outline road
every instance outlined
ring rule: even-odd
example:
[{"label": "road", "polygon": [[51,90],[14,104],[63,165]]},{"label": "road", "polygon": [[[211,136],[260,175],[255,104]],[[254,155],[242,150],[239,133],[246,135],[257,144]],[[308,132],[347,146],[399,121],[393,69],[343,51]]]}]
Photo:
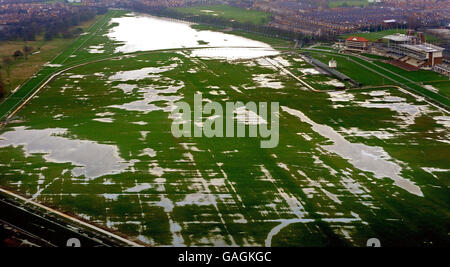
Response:
[{"label": "road", "polygon": [[[7,226],[8,232],[20,237],[21,240],[26,240],[34,246],[57,247],[64,247],[68,246],[68,241],[75,239],[80,242],[81,247],[108,247],[131,246],[143,246],[139,244],[102,229],[98,227],[49,208],[17,195],[7,190],[0,188],[0,225]],[[0,226],[0,236],[5,237]],[[5,245],[1,243],[5,240],[0,240],[0,246]]]}]

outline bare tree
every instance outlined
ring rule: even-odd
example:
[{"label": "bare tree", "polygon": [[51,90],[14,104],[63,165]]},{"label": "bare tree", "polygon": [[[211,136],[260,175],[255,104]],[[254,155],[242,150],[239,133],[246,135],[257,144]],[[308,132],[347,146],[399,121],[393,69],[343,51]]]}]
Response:
[{"label": "bare tree", "polygon": [[0,77],[0,99],[4,97],[5,95],[6,97],[6,89],[4,84],[2,80],[1,79]]},{"label": "bare tree", "polygon": [[2,66],[0,64],[0,99],[4,97],[5,95],[6,97],[6,91],[5,84],[3,82],[1,74],[1,70]]},{"label": "bare tree", "polygon": [[26,60],[31,53],[33,49],[31,46],[24,46],[23,49],[23,53],[25,57]]},{"label": "bare tree", "polygon": [[14,59],[17,60],[18,58],[23,56],[24,54],[23,55],[22,51],[18,50],[14,52],[13,55]]},{"label": "bare tree", "polygon": [[5,69],[8,79],[8,81],[10,77],[11,67],[13,61],[12,61],[11,57],[7,56],[4,56],[2,59],[3,65]]}]

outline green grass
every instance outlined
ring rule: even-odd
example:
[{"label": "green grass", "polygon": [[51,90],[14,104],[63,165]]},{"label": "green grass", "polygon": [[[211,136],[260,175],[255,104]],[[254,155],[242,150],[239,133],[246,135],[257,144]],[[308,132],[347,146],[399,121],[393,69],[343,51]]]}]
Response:
[{"label": "green grass", "polygon": [[446,80],[446,77],[432,71],[421,70],[413,72],[409,72],[391,65],[379,61],[369,62],[363,60],[355,56],[343,55],[331,52],[315,52],[312,50],[306,50],[324,63],[327,63],[331,58],[335,58],[338,63],[338,70],[347,75],[354,80],[362,82],[364,86],[379,85],[390,85],[388,84],[398,85],[407,89],[414,93],[418,93],[427,97],[438,104],[442,105],[448,109],[450,106],[450,100],[445,93],[435,92],[425,89],[421,83],[425,83],[433,81],[439,81]]},{"label": "green grass", "polygon": [[[26,58],[24,57],[13,60],[13,61],[10,67],[10,73],[6,72],[7,69],[4,65],[0,70],[0,76],[6,84],[6,88],[9,93],[21,85],[40,69],[45,64],[51,61],[61,52],[68,48],[76,38],[72,38],[66,39],[58,36],[50,40],[45,40],[43,34],[36,36],[36,41],[26,41],[18,40],[1,42],[0,47],[0,58],[7,56],[11,56],[16,50],[22,50],[26,46],[32,47],[32,54]],[[80,28],[84,31],[88,29],[95,21],[101,17],[100,15],[95,18],[73,27],[74,28]],[[0,99],[1,102],[4,99]]]},{"label": "green grass", "polygon": [[[252,10],[223,5],[211,5],[209,6],[200,6],[188,7],[174,8],[174,10],[182,13],[194,15],[206,15],[215,16],[227,19],[231,21],[232,20],[243,23],[250,23],[254,24],[261,25],[268,23],[272,14],[260,11]],[[213,12],[206,12],[211,11]]]},{"label": "green grass", "polygon": [[320,52],[308,51],[312,56],[326,64],[332,59],[336,60],[338,65],[336,69],[337,70],[342,73],[357,81],[361,82],[365,86],[377,86],[382,85],[389,84],[389,82],[375,74],[369,70],[365,69],[351,61],[350,61],[345,58],[340,57],[336,55]]},{"label": "green grass", "polygon": [[313,48],[317,49],[332,50],[330,51],[336,50],[332,47],[328,46],[316,46]]},{"label": "green grass", "polygon": [[447,97],[450,97],[450,80],[444,80],[440,81],[431,81],[423,82],[424,85],[430,85],[437,89],[442,94]]},{"label": "green grass", "polygon": [[191,25],[191,28],[199,30],[203,30],[218,31],[222,31],[226,29],[226,27],[216,26],[218,25],[211,26],[213,25],[198,24],[195,24]]},{"label": "green grass", "polygon": [[357,6],[364,7],[369,5],[370,3],[366,0],[361,0],[339,1],[331,0],[333,1],[328,1],[328,5],[330,8],[343,7],[353,7]]},{"label": "green grass", "polygon": [[[100,30],[111,17],[116,14],[116,11],[110,11],[107,15],[103,16],[94,24],[90,27],[87,34],[79,36],[70,46],[55,57],[50,63],[61,65],[61,67],[51,67],[45,66],[37,73],[27,81],[14,93],[0,103],[0,119],[2,119],[17,107],[42,84],[53,74],[63,69],[62,64],[66,63],[69,58],[73,54],[91,38],[93,34]],[[64,67],[71,66],[68,65]]]},{"label": "green grass", "polygon": [[376,55],[364,53],[361,53],[362,56],[373,59],[382,60],[390,60],[390,58]]},{"label": "green grass", "polygon": [[[394,72],[408,79],[417,83],[423,87],[423,85],[431,85],[435,84],[439,94],[443,96],[448,98],[450,93],[450,80],[445,76],[440,74],[433,71],[424,70],[412,71],[407,71],[392,65],[382,62],[373,62],[377,65]],[[414,88],[420,87],[407,81],[405,83],[415,87]],[[449,106],[450,102],[444,100],[444,98],[439,98],[443,100]],[[421,89],[420,90],[422,92],[426,92]]]},{"label": "green grass", "polygon": [[[445,174],[436,180],[418,166],[446,167],[447,159],[442,156],[449,146],[426,138],[441,138],[433,119],[440,112],[432,111],[414,126],[423,127],[420,132],[403,130],[398,126],[402,121],[393,110],[358,107],[358,102],[379,101],[367,95],[370,90],[353,92],[354,100],[338,103],[344,107],[334,108],[327,95],[300,90],[294,81],[271,69],[213,60],[203,60],[204,67],[179,54],[166,52],[142,55],[117,61],[100,62],[78,68],[58,78],[18,115],[26,121],[10,124],[1,133],[23,125],[32,129],[62,128],[71,131],[67,138],[117,146],[121,158],[126,162],[134,160],[134,169],[93,179],[76,178],[68,171],[76,167],[68,163],[49,163],[39,153],[26,157],[21,148],[0,148],[0,156],[8,166],[2,166],[1,183],[28,195],[34,195],[39,188],[41,172],[45,175],[44,185],[49,185],[38,197],[39,201],[49,203],[70,213],[86,216],[98,223],[111,225],[131,237],[144,236],[157,245],[170,245],[173,241],[170,222],[177,222],[182,228],[181,235],[186,245],[214,245],[213,240],[222,240],[223,244],[232,245],[230,234],[237,245],[264,244],[268,233],[279,224],[271,220],[296,219],[279,190],[300,200],[306,212],[304,219],[318,220],[308,223],[295,223],[283,229],[272,241],[272,245],[289,246],[361,245],[373,234],[394,245],[404,244],[402,235],[415,245],[424,239],[414,236],[423,232],[413,227],[426,223],[431,228],[433,242],[443,242],[447,236],[441,225],[445,218],[445,190],[438,186],[443,186]],[[277,148],[266,150],[260,149],[258,139],[173,138],[170,133],[170,120],[167,112],[157,111],[147,113],[111,108],[112,105],[119,105],[141,99],[141,93],[125,94],[114,86],[123,83],[135,85],[139,88],[162,88],[171,84],[171,80],[184,80],[184,87],[181,92],[187,102],[191,102],[193,93],[200,90],[211,101],[279,101],[281,105],[303,111],[313,122],[330,125],[334,130],[357,128],[361,131],[388,129],[396,136],[386,141],[371,137],[345,136],[350,142],[382,147],[398,160],[409,163],[411,169],[405,170],[405,175],[422,186],[427,199],[415,197],[393,185],[389,179],[375,179],[372,174],[357,169],[345,159],[317,149],[330,142],[309,125],[284,112],[280,114],[280,143]],[[164,79],[149,78],[145,80],[107,83],[109,77],[117,72],[172,64],[176,56],[184,62],[173,70],[164,73]],[[171,211],[161,205],[164,198],[174,203],[183,203],[190,194],[202,196],[205,189],[198,179],[211,183],[226,178],[236,190],[236,194],[227,183],[209,186],[210,195],[216,198],[217,208],[207,202],[201,204],[175,205]],[[272,74],[286,86],[280,90],[261,87],[255,90],[244,90],[241,85],[256,86],[251,77],[255,74]],[[396,90],[385,89],[386,94],[403,98],[410,105],[424,105],[414,98]],[[363,219],[353,223],[323,222],[322,218],[354,218],[355,213]],[[343,181],[352,178],[351,186],[363,186],[368,188],[355,197]],[[113,123],[104,123],[92,120],[105,111],[112,112]],[[125,191],[139,184],[153,185],[138,194]],[[207,86],[219,86],[227,95],[211,95]],[[146,148],[153,148],[158,155],[154,159],[140,154]],[[427,148],[427,154],[437,155],[430,159],[411,152]],[[160,177],[152,172],[155,163],[167,171]],[[343,203],[337,205],[320,188],[336,195]],[[276,182],[269,182],[259,166],[264,166]],[[382,227],[383,218],[402,218],[389,222],[390,227]],[[350,229],[351,241],[336,229]],[[142,140],[140,132],[150,130],[151,134]],[[229,86],[238,86],[245,94],[231,90]],[[405,145],[411,140],[420,144],[412,147]],[[247,223],[235,223],[241,216],[245,217]],[[306,68],[311,67],[300,63],[292,68]],[[135,125],[134,121],[144,121],[149,125]],[[193,155],[194,163],[186,157],[185,152]],[[196,73],[187,73],[191,68],[199,68]],[[305,139],[297,133],[309,135],[311,140]],[[316,194],[305,193],[307,189],[314,189]],[[277,163],[284,163],[290,170],[280,167]],[[312,157],[318,157],[324,163],[317,163]],[[99,72],[105,73],[104,78],[93,74]],[[104,195],[114,195],[118,198],[109,199]],[[70,75],[84,75],[77,80]],[[58,114],[64,115],[59,119],[53,119]],[[331,174],[329,168],[333,168],[337,173]],[[25,169],[27,174],[21,174],[20,169]],[[21,181],[21,187],[16,186],[16,181]],[[320,184],[312,185],[308,179]],[[182,148],[186,144],[193,149]]]},{"label": "green grass", "polygon": [[425,83],[431,81],[436,81],[447,80],[449,79],[445,76],[440,74],[433,71],[426,70],[410,71],[405,70],[397,67],[390,64],[378,61],[373,62],[377,65],[381,66],[407,78],[412,80],[416,82],[421,82]]},{"label": "green grass", "polygon": [[[387,246],[420,246],[429,242],[443,246],[448,245],[448,201],[449,171],[428,173],[424,168],[449,169],[447,127],[438,120],[445,114],[422,100],[395,88],[370,88],[340,92],[341,99],[330,93],[314,92],[304,89],[297,81],[275,69],[262,66],[259,60],[237,62],[191,58],[188,50],[151,52],[97,62],[75,68],[59,76],[43,90],[0,131],[0,184],[28,196],[35,196],[36,200],[154,245],[174,245],[179,238],[188,246],[234,245],[243,246],[264,246],[270,233],[280,227],[280,231],[272,237],[272,246],[364,246],[368,238],[375,236]],[[260,138],[213,138],[175,137],[171,134],[172,118],[166,107],[171,106],[171,100],[180,99],[192,105],[193,95],[199,91],[205,100],[222,103],[235,101],[278,102],[283,106],[302,112],[307,119],[301,119],[282,110],[278,112],[280,132],[279,146],[271,149],[260,149]],[[330,132],[339,138],[339,146],[357,145],[367,153],[372,148],[385,159],[400,166],[398,175],[419,186],[425,197],[414,195],[394,184],[392,178],[376,176],[363,168],[355,167],[349,159],[329,149],[335,143],[321,130]],[[372,85],[379,84],[379,77],[331,52],[309,52],[326,62],[331,56],[338,60],[339,70]],[[103,42],[108,52],[120,45],[102,37],[107,26],[72,51],[76,57],[61,61],[67,66],[89,59],[85,48]],[[288,69],[309,83],[317,86],[333,78],[323,75],[303,75],[301,70],[312,67],[295,54],[279,55],[289,63]],[[119,73],[147,68],[167,68],[163,73],[124,80],[111,79]],[[114,163],[130,164],[125,170],[109,164],[108,156],[102,157],[100,145],[115,148],[111,154],[120,158]],[[282,84],[282,88],[276,89],[261,85],[254,78],[263,75]],[[93,177],[78,171],[85,169],[88,164],[108,173]],[[90,162],[81,164],[82,157],[73,157],[84,146],[89,147],[84,156],[99,155]],[[44,137],[37,134],[50,130],[65,132]],[[20,140],[15,145],[8,145],[7,133]],[[25,138],[23,132],[35,130],[33,138]],[[118,87],[123,85],[135,87],[127,93]],[[138,107],[143,105],[145,109],[126,110],[122,107]],[[96,121],[102,117],[111,118],[111,122]],[[153,148],[155,156],[142,153]]]}]

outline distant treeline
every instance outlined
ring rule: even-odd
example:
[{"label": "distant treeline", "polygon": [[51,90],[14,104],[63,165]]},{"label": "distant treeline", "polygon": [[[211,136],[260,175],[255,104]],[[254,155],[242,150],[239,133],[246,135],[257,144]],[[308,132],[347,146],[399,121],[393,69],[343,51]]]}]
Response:
[{"label": "distant treeline", "polygon": [[136,12],[142,12],[161,17],[165,17],[209,25],[223,27],[230,27],[237,30],[240,30],[252,33],[256,33],[271,37],[279,38],[287,40],[297,40],[301,43],[305,44],[317,41],[330,41],[336,39],[337,35],[325,34],[320,36],[306,35],[305,34],[281,29],[274,27],[263,25],[258,25],[251,23],[245,23],[234,21],[221,17],[206,15],[194,15],[183,13],[164,7],[151,7],[144,5],[139,2],[131,2],[123,5],[123,8],[132,10]]},{"label": "distant treeline", "polygon": [[80,6],[70,10],[70,11],[55,17],[51,16],[48,17],[44,16],[34,17],[20,22],[16,24],[6,25],[0,29],[0,41],[11,40],[35,41],[37,35],[44,34],[45,40],[50,40],[56,37],[61,36],[65,38],[70,38],[79,33],[80,29],[70,30],[71,27],[76,26],[84,22],[93,19],[98,14],[103,14],[107,12],[107,8],[96,8]]},{"label": "distant treeline", "polygon": [[2,80],[0,76],[0,99],[1,99],[7,94],[6,90],[5,85]]}]

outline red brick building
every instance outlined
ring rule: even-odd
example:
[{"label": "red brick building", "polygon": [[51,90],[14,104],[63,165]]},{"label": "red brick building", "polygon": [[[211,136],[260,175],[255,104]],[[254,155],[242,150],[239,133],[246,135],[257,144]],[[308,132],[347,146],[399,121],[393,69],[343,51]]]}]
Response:
[{"label": "red brick building", "polygon": [[364,51],[368,50],[369,45],[369,41],[366,38],[354,36],[351,36],[345,40],[345,48],[346,50],[357,51]]}]

